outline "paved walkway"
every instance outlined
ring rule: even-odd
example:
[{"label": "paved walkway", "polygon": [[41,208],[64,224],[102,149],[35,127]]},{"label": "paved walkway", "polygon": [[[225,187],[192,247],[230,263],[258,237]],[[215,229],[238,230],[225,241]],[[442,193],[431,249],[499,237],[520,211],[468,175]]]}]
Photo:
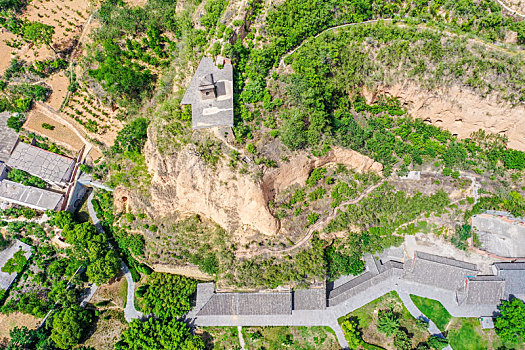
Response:
[{"label": "paved walkway", "polygon": [[[398,294],[403,303],[412,316],[417,319],[422,319],[428,323],[428,330],[431,335],[436,336],[441,338],[445,338],[441,331],[432,320],[431,320],[419,310],[410,297],[409,293],[403,292],[398,292]],[[447,345],[443,350],[453,350],[451,346]]]},{"label": "paved walkway", "polygon": [[80,304],[81,307],[85,307],[89,302],[98,289],[98,285],[94,284],[89,288],[89,291],[87,295],[83,298]]},{"label": "paved walkway", "polygon": [[124,314],[126,321],[130,322],[134,319],[141,319],[143,316],[143,314],[137,310],[136,310],[134,298],[135,294],[135,283],[132,278],[132,276],[126,264],[122,261],[122,268],[128,284],[127,291],[127,295],[126,306],[124,310]]},{"label": "paved walkway", "polygon": [[242,326],[238,326],[238,332],[239,342],[242,350],[245,350],[246,348],[246,347],[242,332]]},{"label": "paved walkway", "polygon": [[[342,330],[337,322],[338,318],[342,317],[391,291],[396,291],[415,318],[423,315],[412,302],[408,294],[412,294],[431,299],[438,300],[449,312],[453,317],[476,317],[492,315],[496,306],[461,306],[457,304],[454,291],[441,289],[404,280],[399,277],[393,276],[377,284],[337,305],[329,307],[323,310],[293,310],[291,314],[279,315],[246,315],[192,316],[192,323],[199,326],[327,326],[333,329],[342,348],[347,349],[348,345]],[[429,330],[433,334],[442,334],[433,322]]]},{"label": "paved walkway", "polygon": [[[134,301],[135,291],[135,283],[132,278],[130,271],[126,264],[122,260],[121,262],[123,271],[128,284],[127,291],[127,295],[126,306],[124,310],[124,314],[126,321],[130,322],[134,319],[138,319],[142,318],[143,314],[136,310]],[[87,200],[88,202],[88,211],[94,225],[99,233],[103,233],[104,232],[101,224],[97,216],[92,203],[94,192],[91,192]]]}]

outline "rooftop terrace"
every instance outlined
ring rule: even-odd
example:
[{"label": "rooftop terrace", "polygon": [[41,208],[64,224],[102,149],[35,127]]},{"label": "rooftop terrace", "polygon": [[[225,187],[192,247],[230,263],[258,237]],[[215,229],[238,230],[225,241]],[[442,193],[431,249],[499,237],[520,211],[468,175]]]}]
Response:
[{"label": "rooftop terrace", "polygon": [[25,171],[46,181],[46,182],[60,186],[64,186],[70,181],[75,163],[73,159],[53,153],[25,143],[18,142],[13,151],[11,156],[7,162],[9,167]]},{"label": "rooftop terrace", "polygon": [[231,63],[225,60],[224,66],[222,69],[216,66],[212,58],[203,57],[192,79],[181,102],[182,105],[192,105],[192,128],[197,129],[215,127],[232,127],[234,122],[233,99],[233,68]]}]

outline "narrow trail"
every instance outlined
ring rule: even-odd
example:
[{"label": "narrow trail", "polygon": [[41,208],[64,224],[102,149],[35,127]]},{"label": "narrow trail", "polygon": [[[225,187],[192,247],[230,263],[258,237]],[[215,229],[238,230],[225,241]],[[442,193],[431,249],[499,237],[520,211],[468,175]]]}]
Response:
[{"label": "narrow trail", "polygon": [[86,136],[67,120],[64,118],[57,112],[51,108],[44,104],[40,102],[36,102],[36,106],[34,110],[39,112],[45,115],[59,123],[64,124],[78,136],[86,146],[85,150],[83,154],[83,159],[80,161],[84,161],[86,157],[94,146],[88,141]]},{"label": "narrow trail", "polygon": [[[328,28],[319,33],[313,37],[305,38],[300,44],[290,51],[282,56],[281,61],[280,59],[279,67],[283,67],[285,66],[284,62],[285,58],[291,55],[301,48],[304,45],[311,41],[316,39],[327,32],[342,28],[351,27],[351,26],[371,24],[379,22],[387,22],[400,21],[410,17],[399,17],[401,18],[387,19],[377,19],[360,22],[343,24]],[[494,44],[486,41],[479,37],[476,36],[470,39],[483,45],[496,49],[507,52],[511,52],[507,48],[500,46]],[[501,0],[497,0],[498,2],[503,8],[519,17],[525,18],[525,15],[513,10],[504,4]],[[435,28],[420,24],[417,26],[424,29],[437,31]],[[443,29],[438,31],[440,31],[449,35],[459,35],[446,29]],[[402,23],[397,25],[402,26]],[[523,49],[518,51],[523,52]]]},{"label": "narrow trail", "polygon": [[496,0],[504,9],[508,11],[514,15],[519,16],[517,17],[525,18],[525,14],[523,14],[511,8],[507,5],[501,0]]},{"label": "narrow trail", "polygon": [[[244,251],[240,251],[235,255],[238,257],[251,257],[263,255],[277,255],[293,251],[301,247],[310,241],[315,231],[319,232],[331,221],[335,218],[340,210],[349,205],[357,204],[358,203],[390,179],[392,178],[390,176],[381,180],[381,181],[367,189],[356,198],[342,202],[339,206],[331,210],[330,214],[310,227],[305,235],[292,246],[285,248],[276,250],[276,249],[265,248],[256,252]],[[471,176],[461,176],[472,181],[467,191],[472,193],[476,204],[477,203],[479,195],[478,196],[479,185],[476,181],[475,177]],[[400,226],[400,228],[416,222],[421,218],[417,218]],[[421,174],[428,175],[438,175],[438,173],[430,171],[431,172],[421,172]],[[450,205],[456,204],[465,198],[460,198],[450,203]]]},{"label": "narrow trail", "polygon": [[362,193],[356,198],[351,200],[345,201],[335,208],[332,209],[330,214],[314,224],[315,225],[310,226],[305,236],[304,236],[292,246],[283,249],[275,250],[268,248],[263,249],[257,252],[241,252],[237,253],[237,257],[245,257],[249,256],[251,257],[266,254],[274,255],[278,255],[284,253],[290,252],[299,248],[309,241],[312,237],[314,232],[319,231],[325,227],[329,222],[335,218],[338,213],[338,211],[348,205],[356,204],[366,197],[372,192],[379,187],[389,179],[389,177],[383,179],[376,184],[370,187]]}]

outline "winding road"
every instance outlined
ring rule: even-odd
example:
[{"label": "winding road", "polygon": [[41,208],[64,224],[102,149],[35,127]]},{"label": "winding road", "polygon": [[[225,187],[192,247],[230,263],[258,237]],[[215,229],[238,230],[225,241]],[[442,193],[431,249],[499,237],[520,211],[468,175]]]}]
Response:
[{"label": "winding road", "polygon": [[[129,270],[128,266],[122,261],[122,268],[125,277],[127,281],[127,296],[126,305],[124,309],[124,314],[126,321],[130,322],[134,319],[140,319],[144,315],[135,308],[135,283]],[[97,216],[92,204],[94,194],[92,191],[88,198],[88,211],[92,221],[96,228],[99,233],[103,233],[104,232],[101,224]]]}]

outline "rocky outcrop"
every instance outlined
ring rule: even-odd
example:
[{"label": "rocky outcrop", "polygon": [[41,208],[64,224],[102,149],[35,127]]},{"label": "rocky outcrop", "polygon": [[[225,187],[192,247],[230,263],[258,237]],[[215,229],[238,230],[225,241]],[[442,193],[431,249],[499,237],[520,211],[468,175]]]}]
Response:
[{"label": "rocky outcrop", "polygon": [[326,156],[320,157],[313,157],[309,156],[305,153],[296,154],[290,161],[282,165],[277,169],[264,177],[265,186],[270,193],[276,193],[281,191],[294,184],[304,185],[311,171],[316,168],[331,164],[342,164],[350,168],[360,172],[370,171],[380,174],[383,168],[381,163],[376,162],[370,158],[352,150],[343,149],[335,146]]},{"label": "rocky outcrop", "polygon": [[446,129],[461,138],[467,138],[474,132],[481,129],[493,133],[507,136],[509,141],[508,146],[525,152],[525,136],[523,130],[525,130],[525,107],[521,105],[514,107],[508,104],[501,103],[495,95],[484,98],[468,90],[454,86],[446,90],[435,90],[429,91],[411,83],[405,83],[387,87],[381,87],[373,91],[364,90],[364,95],[368,103],[374,102],[378,96],[385,94],[397,97],[403,102],[411,115],[439,127]]},{"label": "rocky outcrop", "polygon": [[[169,155],[161,155],[150,139],[145,146],[146,162],[152,178],[149,202],[141,208],[153,217],[172,216],[178,214],[199,214],[212,220],[230,232],[250,228],[267,235],[273,235],[280,231],[280,222],[269,212],[268,202],[275,194],[293,184],[304,184],[309,174],[314,168],[333,163],[341,163],[359,171],[372,171],[380,173],[383,168],[380,164],[354,151],[336,148],[323,157],[309,157],[304,153],[297,154],[278,168],[268,171],[261,180],[255,181],[253,175],[242,174],[221,163],[214,169],[205,163],[194,149],[192,144],[177,152]],[[126,203],[115,204],[121,207],[135,206],[129,193],[119,193],[115,201],[125,198]]]}]

